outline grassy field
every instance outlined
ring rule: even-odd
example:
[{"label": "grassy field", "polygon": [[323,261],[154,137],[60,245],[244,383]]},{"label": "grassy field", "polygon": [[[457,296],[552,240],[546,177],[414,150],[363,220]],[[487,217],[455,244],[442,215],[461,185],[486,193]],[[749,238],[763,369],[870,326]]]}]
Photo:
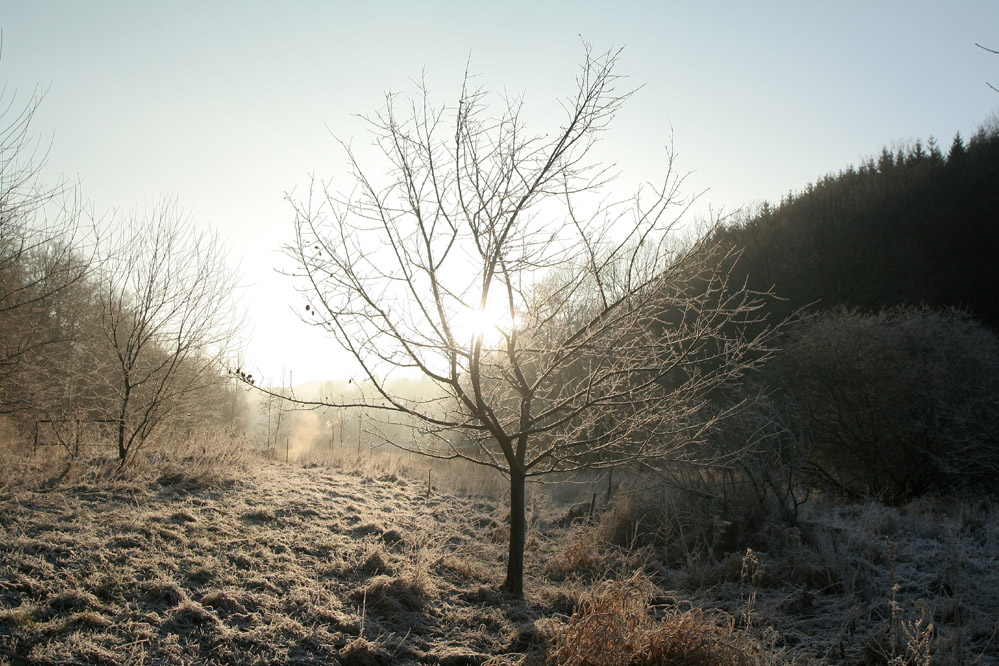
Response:
[{"label": "grassy field", "polygon": [[477,485],[469,470],[436,473],[429,492],[422,462],[352,454],[292,464],[260,460],[243,453],[195,445],[185,455],[150,456],[123,475],[102,459],[79,461],[68,471],[25,453],[5,453],[8,472],[0,489],[0,664],[661,664],[999,664],[999,512],[990,503],[927,502],[902,508],[869,505],[807,510],[793,528],[759,526],[751,549],[669,556],[663,544],[611,545],[629,515],[619,503],[593,517],[562,495],[538,490],[533,494],[525,599],[500,594],[508,534],[500,484],[487,496],[458,491]]}]

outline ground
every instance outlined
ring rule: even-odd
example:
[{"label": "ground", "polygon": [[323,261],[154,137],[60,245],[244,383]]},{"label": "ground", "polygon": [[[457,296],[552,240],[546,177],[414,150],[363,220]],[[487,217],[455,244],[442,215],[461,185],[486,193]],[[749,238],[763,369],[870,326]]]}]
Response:
[{"label": "ground", "polygon": [[431,494],[403,478],[344,474],[313,467],[266,463],[252,466],[239,480],[208,488],[189,487],[181,473],[144,484],[119,481],[107,487],[84,484],[55,491],[11,494],[0,505],[5,555],[0,575],[3,609],[0,621],[0,652],[6,651],[9,663],[335,663],[346,652],[363,661],[439,663],[481,662],[488,655],[527,651],[537,636],[532,619],[560,609],[501,599],[490,585],[501,576],[503,548],[489,536],[499,526],[481,501]]},{"label": "ground", "polygon": [[733,640],[749,640],[759,663],[921,663],[920,639],[938,663],[997,664],[995,591],[975,588],[995,583],[997,526],[980,523],[982,511],[941,523],[922,513],[870,507],[839,510],[789,534],[790,551],[779,556],[750,550],[680,567],[668,564],[652,549],[616,549],[599,544],[599,525],[588,525],[578,509],[533,511],[525,600],[498,592],[504,571],[507,533],[502,501],[445,492],[389,470],[249,461],[213,480],[188,473],[182,465],[157,469],[152,475],[67,477],[56,483],[6,487],[0,493],[0,664],[394,664],[542,664],[575,621],[573,610],[606,588],[605,579],[644,581],[650,618],[702,611]]}]

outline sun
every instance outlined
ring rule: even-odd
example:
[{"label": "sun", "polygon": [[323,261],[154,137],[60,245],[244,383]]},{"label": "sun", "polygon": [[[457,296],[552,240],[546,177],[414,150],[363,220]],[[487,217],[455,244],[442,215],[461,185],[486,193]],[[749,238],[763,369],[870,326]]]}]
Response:
[{"label": "sun", "polygon": [[512,319],[508,308],[500,305],[489,305],[482,309],[464,308],[455,315],[453,329],[458,342],[470,342],[481,336],[485,344],[493,344],[501,340],[505,333],[512,331],[518,324],[518,319],[515,315]]}]

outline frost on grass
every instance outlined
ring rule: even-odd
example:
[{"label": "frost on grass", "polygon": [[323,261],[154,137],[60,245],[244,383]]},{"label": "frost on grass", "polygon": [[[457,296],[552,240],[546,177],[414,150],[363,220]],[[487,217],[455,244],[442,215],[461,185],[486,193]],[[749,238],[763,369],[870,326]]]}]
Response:
[{"label": "frost on grass", "polygon": [[924,503],[901,508],[866,505],[806,513],[797,527],[773,532],[754,550],[678,565],[656,545],[631,550],[611,543],[599,521],[582,514],[566,520],[572,503],[537,510],[531,520],[527,599],[511,599],[497,589],[503,575],[505,544],[493,538],[506,527],[507,516],[488,499],[432,492],[393,473],[346,473],[327,467],[261,463],[247,466],[238,479],[206,483],[181,470],[138,478],[80,476],[56,487],[10,486],[0,493],[0,663],[301,664],[569,664],[600,663],[595,655],[644,663],[684,655],[685,663],[920,663],[929,653],[938,664],[998,663],[997,650],[989,641],[999,622],[999,528],[994,507],[956,507]]},{"label": "frost on grass", "polygon": [[0,663],[195,663],[209,658],[216,663],[396,663],[430,658],[440,646],[465,643],[478,655],[492,643],[474,644],[481,631],[449,619],[464,612],[454,600],[464,580],[445,565],[441,543],[451,544],[446,557],[474,562],[480,577],[500,579],[501,552],[460,533],[472,500],[427,498],[423,489],[396,478],[366,478],[326,470],[264,463],[249,470],[238,483],[201,485],[163,476],[144,484],[110,480],[36,491],[24,486],[0,496],[0,518],[4,526],[0,542],[0,652]]}]

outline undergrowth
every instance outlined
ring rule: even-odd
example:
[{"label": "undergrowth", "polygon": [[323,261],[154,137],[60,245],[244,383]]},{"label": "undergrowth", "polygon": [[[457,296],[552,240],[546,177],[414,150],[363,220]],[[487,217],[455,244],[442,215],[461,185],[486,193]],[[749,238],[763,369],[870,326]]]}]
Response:
[{"label": "undergrowth", "polygon": [[123,467],[117,457],[112,443],[107,441],[91,441],[72,452],[51,444],[35,445],[33,441],[12,433],[0,434],[0,456],[7,473],[0,477],[0,493],[28,489],[52,489],[82,484],[112,484],[155,480],[164,484],[195,488],[221,484],[239,479],[256,460],[250,453],[246,437],[235,429],[214,427],[195,430],[181,435],[160,437],[142,448]]},{"label": "undergrowth", "polygon": [[[30,473],[0,480],[0,649],[35,663],[191,663],[212,658],[221,663],[476,663],[562,666],[572,664],[848,664],[888,666],[988,666],[999,662],[999,568],[999,511],[993,503],[927,498],[899,508],[870,503],[846,506],[805,505],[793,523],[746,511],[735,503],[651,489],[643,494],[615,487],[610,508],[600,479],[576,489],[534,488],[528,502],[527,598],[513,599],[500,592],[510,522],[501,477],[490,492],[475,467],[429,467],[422,459],[343,450],[331,457],[315,456],[298,465],[255,460],[231,433],[194,433],[189,439],[149,447],[125,470],[99,449],[69,461],[3,445],[8,469]],[[451,487],[475,487],[476,493],[454,492]]]},{"label": "undergrowth", "polygon": [[697,608],[682,610],[671,605],[656,603],[657,588],[639,574],[621,581],[606,581],[588,593],[563,630],[554,638],[548,660],[549,666],[617,666],[623,664],[646,666],[669,664],[679,666],[749,666],[762,663],[775,664],[780,657],[763,648],[752,638],[736,630],[734,618],[719,611],[712,612]]}]

